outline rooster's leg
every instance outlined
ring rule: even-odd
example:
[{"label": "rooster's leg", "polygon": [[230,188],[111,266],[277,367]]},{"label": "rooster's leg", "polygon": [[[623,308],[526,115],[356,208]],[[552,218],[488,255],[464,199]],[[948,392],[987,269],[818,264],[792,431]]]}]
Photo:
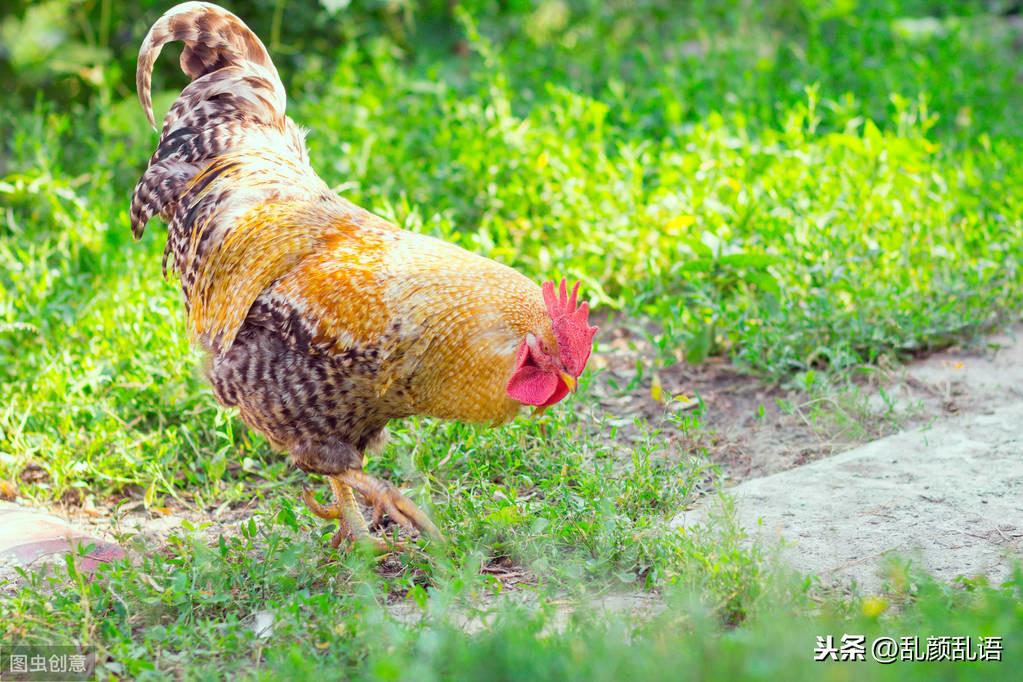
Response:
[{"label": "rooster's leg", "polygon": [[430,518],[410,500],[402,495],[399,490],[389,483],[375,478],[360,470],[348,470],[338,475],[338,478],[349,486],[359,491],[374,508],[374,522],[378,522],[384,512],[396,522],[411,532],[418,531],[438,540],[443,540],[443,536]]},{"label": "rooster's leg", "polygon": [[329,476],[328,480],[334,496],[334,505],[323,505],[316,501],[309,489],[303,490],[303,498],[312,513],[322,518],[337,519],[339,523],[339,529],[332,538],[331,543],[334,548],[338,547],[346,540],[357,542],[365,542],[378,552],[385,553],[393,549],[387,542],[370,534],[368,526],[356,501],[351,487],[338,476]]}]

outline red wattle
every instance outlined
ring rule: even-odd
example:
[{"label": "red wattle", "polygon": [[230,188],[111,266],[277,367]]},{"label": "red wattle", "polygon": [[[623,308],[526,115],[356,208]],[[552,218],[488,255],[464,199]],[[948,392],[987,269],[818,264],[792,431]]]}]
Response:
[{"label": "red wattle", "polygon": [[569,389],[560,376],[557,376],[557,386],[555,390],[543,405],[540,406],[545,407],[555,404],[560,401],[569,393]]},{"label": "red wattle", "polygon": [[514,399],[524,404],[538,406],[550,405],[558,400],[550,400],[558,391],[560,379],[557,375],[545,373],[535,366],[528,366],[517,370],[510,379],[507,388],[507,393]]},{"label": "red wattle", "polygon": [[532,358],[530,349],[524,341],[519,350],[516,361],[516,367],[507,385],[507,392],[510,397],[524,404],[544,407],[552,405],[563,399],[569,390],[558,374],[550,371],[546,372],[540,369]]}]

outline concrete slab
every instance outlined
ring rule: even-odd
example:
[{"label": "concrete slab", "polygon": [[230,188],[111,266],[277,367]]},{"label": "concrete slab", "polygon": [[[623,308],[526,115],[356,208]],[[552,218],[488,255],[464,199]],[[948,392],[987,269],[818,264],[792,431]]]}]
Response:
[{"label": "concrete slab", "polygon": [[[994,582],[1006,579],[1014,561],[1023,557],[1023,401],[975,414],[949,418],[928,427],[900,433],[812,464],[743,483],[729,490],[735,496],[738,522],[753,537],[770,542],[785,538],[782,559],[801,572],[817,574],[828,584],[856,584],[871,592],[882,585],[878,570],[884,556],[893,552],[913,560],[937,577],[949,581],[960,575],[985,575]],[[671,524],[689,526],[705,521],[710,500],[704,506],[680,513]]]},{"label": "concrete slab", "polygon": [[78,552],[81,547],[92,547],[87,553],[79,557],[78,568],[85,573],[92,573],[98,565],[124,556],[124,550],[117,545],[92,536],[74,527],[65,520],[41,511],[9,503],[0,502],[0,585],[12,582],[16,576],[15,566],[34,567],[45,561],[63,560],[65,553]]}]

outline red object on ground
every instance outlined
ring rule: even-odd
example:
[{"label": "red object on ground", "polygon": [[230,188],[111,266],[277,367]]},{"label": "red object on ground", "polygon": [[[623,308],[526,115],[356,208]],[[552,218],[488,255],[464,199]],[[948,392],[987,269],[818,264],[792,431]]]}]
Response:
[{"label": "red object on ground", "polygon": [[26,567],[42,557],[77,552],[82,545],[93,545],[86,554],[78,556],[77,564],[79,569],[85,572],[92,572],[99,564],[121,558],[126,554],[120,546],[87,535],[77,530],[58,517],[35,510],[11,504],[0,504],[0,558],[12,557]]}]

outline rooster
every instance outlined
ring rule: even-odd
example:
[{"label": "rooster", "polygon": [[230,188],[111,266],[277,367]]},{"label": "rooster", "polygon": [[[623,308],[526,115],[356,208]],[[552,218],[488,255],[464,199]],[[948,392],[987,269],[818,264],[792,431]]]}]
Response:
[{"label": "rooster", "polygon": [[363,472],[364,456],[384,444],[388,421],[415,415],[497,425],[512,419],[524,404],[541,411],[573,392],[590,355],[596,328],[589,325],[587,303],[578,303],[578,288],[546,281],[541,287],[511,268],[436,239],[404,230],[335,195],[310,167],[303,132],[286,114],[286,91],[263,43],[237,16],[215,5],[192,1],[172,8],[152,26],[140,49],[136,76],[139,100],[151,125],[155,125],[151,97],[151,73],[163,45],[176,40],[185,43],[179,64],[191,80],[166,114],[157,148],[135,189],[129,212],[133,234],[139,240],[149,219],[158,213],[169,226],[163,262],[179,274],[190,336],[207,354],[206,373],[219,403],[237,408],[243,421],[264,435],[275,449],[286,451],[299,469],[328,477],[334,502],[321,505],[307,487],[302,497],[315,515],[339,521],[331,543],[365,542],[385,552],[390,545],[372,534],[354,494],[358,491],[373,511],[373,527],[386,515],[413,534],[443,537],[430,519],[394,486]]}]

